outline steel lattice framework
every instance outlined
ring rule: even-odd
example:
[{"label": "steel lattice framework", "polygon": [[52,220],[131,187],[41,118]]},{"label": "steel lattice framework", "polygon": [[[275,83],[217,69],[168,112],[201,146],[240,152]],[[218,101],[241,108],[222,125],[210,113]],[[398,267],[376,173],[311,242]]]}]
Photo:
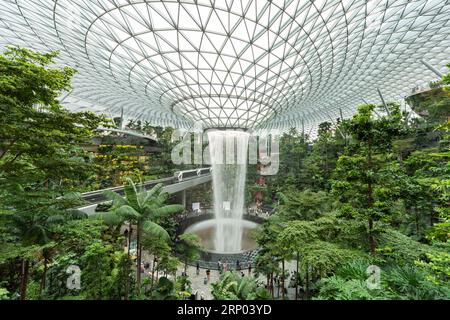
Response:
[{"label": "steel lattice framework", "polygon": [[74,81],[74,89],[63,98],[66,105],[74,110],[86,109],[118,115],[123,111],[127,117],[138,118],[163,126],[187,127],[200,123],[203,127],[233,127],[279,129],[311,125],[337,118],[339,114],[350,116],[362,101],[380,104],[380,91],[386,100],[398,100],[410,92],[413,86],[438,78],[421,60],[443,72],[450,59],[450,0],[216,0],[180,1],[125,0],[0,0],[0,45],[13,44],[40,50],[60,50],[60,63],[75,67],[79,72]]}]

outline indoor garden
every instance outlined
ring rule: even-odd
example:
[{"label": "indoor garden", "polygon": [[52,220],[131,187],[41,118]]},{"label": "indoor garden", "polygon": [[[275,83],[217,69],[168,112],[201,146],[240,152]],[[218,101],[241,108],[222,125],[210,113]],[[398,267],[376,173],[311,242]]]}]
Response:
[{"label": "indoor garden", "polygon": [[437,0],[397,1],[305,1],[223,1],[223,5],[202,1],[126,1],[98,0],[86,2],[31,0],[22,1],[0,0],[0,300],[450,300],[450,4]]}]

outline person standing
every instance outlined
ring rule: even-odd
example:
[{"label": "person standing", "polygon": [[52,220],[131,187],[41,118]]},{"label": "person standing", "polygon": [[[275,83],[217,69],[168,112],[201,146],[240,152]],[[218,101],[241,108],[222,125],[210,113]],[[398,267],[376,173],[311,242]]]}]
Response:
[{"label": "person standing", "polygon": [[208,284],[210,281],[210,273],[211,273],[210,269],[208,269],[206,270],[207,280]]},{"label": "person standing", "polygon": [[198,261],[196,264],[196,275],[198,276],[200,273],[200,266]]},{"label": "person standing", "polygon": [[236,262],[236,270],[240,270],[240,262],[238,259]]},{"label": "person standing", "polygon": [[251,275],[252,269],[252,264],[250,261],[248,264],[248,271],[249,277]]}]

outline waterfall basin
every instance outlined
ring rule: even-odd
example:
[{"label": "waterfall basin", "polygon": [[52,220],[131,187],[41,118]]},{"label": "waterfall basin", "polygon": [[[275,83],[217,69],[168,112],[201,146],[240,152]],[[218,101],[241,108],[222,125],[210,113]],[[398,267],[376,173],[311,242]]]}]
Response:
[{"label": "waterfall basin", "polygon": [[[257,243],[253,236],[253,230],[257,228],[258,224],[254,222],[246,220],[241,220],[237,221],[234,219],[210,219],[193,224],[187,228],[184,232],[194,234],[200,238],[201,244],[203,247],[203,251],[222,254],[235,254],[253,250],[258,247]],[[242,238],[240,248],[239,250],[216,250],[216,236],[219,223],[225,230],[227,227],[234,228],[236,224],[239,224],[242,234]],[[224,237],[227,237],[226,233]],[[229,242],[232,239],[228,239]]]}]

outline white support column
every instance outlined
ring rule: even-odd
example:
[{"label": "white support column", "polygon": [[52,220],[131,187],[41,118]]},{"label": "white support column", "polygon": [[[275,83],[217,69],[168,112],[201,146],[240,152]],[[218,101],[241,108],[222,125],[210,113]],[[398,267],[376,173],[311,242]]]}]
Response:
[{"label": "white support column", "polygon": [[387,104],[384,98],[380,89],[378,87],[377,89],[378,93],[381,99],[386,111],[388,115],[390,115],[389,108],[388,110]]},{"label": "white support column", "polygon": [[426,61],[423,58],[421,61],[428,69],[434,73],[440,78],[442,78],[444,75],[438,70]]},{"label": "white support column", "polygon": [[186,209],[187,209],[186,207],[187,203],[186,198],[186,190],[183,190],[182,193],[182,206]]}]

